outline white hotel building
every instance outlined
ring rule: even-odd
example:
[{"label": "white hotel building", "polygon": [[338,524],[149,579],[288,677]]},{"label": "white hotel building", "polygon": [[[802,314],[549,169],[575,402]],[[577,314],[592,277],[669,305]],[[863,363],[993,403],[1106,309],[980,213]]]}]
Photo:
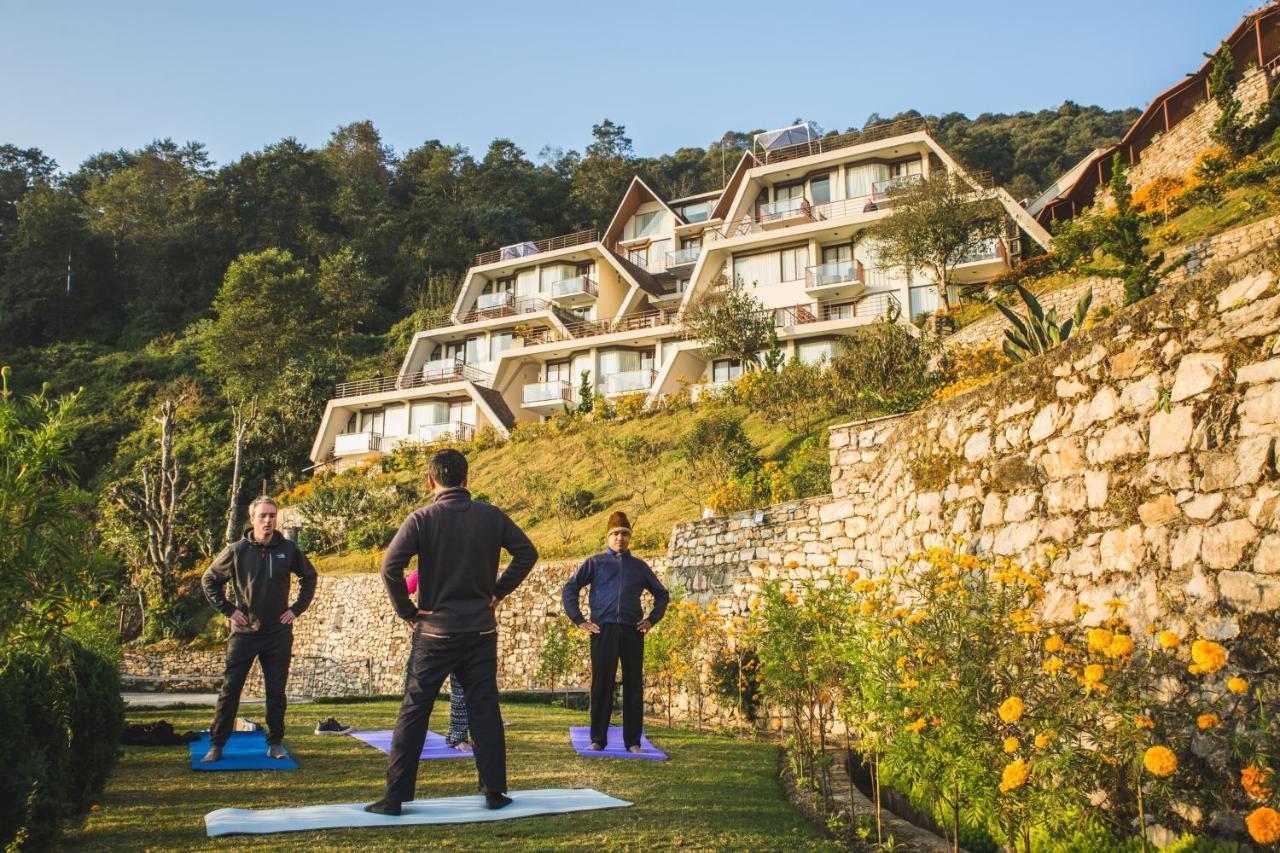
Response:
[{"label": "white hotel building", "polygon": [[1004,233],[956,268],[956,283],[980,283],[1010,268],[1027,237],[1048,247],[1048,232],[1004,191],[965,171],[933,140],[918,120],[858,133],[820,138],[808,124],[758,135],[752,152],[743,156],[724,189],[679,199],[663,199],[639,178],[633,180],[607,229],[523,243],[481,253],[465,277],[447,323],[415,334],[397,375],[341,383],[328,403],[309,455],[315,464],[344,466],[388,452],[401,442],[429,442],[448,434],[465,439],[485,426],[505,435],[516,422],[536,421],[575,405],[583,372],[605,397],[642,393],[651,401],[692,384],[716,386],[738,376],[742,365],[715,356],[682,334],[677,318],[700,295],[723,281],[741,279],[776,317],[778,342],[786,354],[813,361],[833,356],[838,339],[881,317],[894,316],[900,324],[939,307],[935,287],[927,275],[879,266],[873,243],[858,236],[892,209],[892,189],[938,170],[955,173],[1001,203],[1009,215]]}]

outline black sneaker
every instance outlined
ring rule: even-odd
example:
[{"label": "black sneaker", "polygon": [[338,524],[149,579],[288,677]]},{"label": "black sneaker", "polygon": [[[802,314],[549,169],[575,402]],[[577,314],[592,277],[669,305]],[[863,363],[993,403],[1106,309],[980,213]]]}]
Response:
[{"label": "black sneaker", "polygon": [[342,735],[350,733],[354,728],[351,726],[346,726],[340,723],[335,718],[331,717],[318,723],[315,729],[315,735]]}]

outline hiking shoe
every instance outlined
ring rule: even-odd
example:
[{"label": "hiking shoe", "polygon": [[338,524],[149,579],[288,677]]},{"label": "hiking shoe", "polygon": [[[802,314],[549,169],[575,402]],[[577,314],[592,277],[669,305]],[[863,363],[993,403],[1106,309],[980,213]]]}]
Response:
[{"label": "hiking shoe", "polygon": [[204,763],[209,763],[216,762],[222,759],[223,748],[219,746],[212,746],[206,753],[201,760]]},{"label": "hiking shoe", "polygon": [[283,759],[287,757],[287,754],[281,744],[269,744],[266,754],[269,758],[276,759]]},{"label": "hiking shoe", "polygon": [[330,717],[316,724],[315,735],[342,735],[350,733],[353,729],[353,726],[343,725],[334,718]]},{"label": "hiking shoe", "polygon": [[400,816],[402,813],[402,807],[400,802],[386,798],[365,806],[364,811],[372,813],[393,816]]},{"label": "hiking shoe", "polygon": [[512,798],[500,792],[485,792],[485,798],[486,808],[493,810],[500,809],[512,803]]}]

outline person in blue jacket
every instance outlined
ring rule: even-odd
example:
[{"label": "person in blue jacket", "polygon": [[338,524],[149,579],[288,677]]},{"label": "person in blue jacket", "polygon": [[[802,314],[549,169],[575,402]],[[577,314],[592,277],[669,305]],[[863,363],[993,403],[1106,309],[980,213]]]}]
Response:
[{"label": "person in blue jacket", "polygon": [[[644,635],[663,617],[670,595],[648,565],[629,552],[632,530],[626,514],[615,511],[608,520],[606,551],[587,558],[564,586],[562,596],[564,609],[574,624],[590,634],[592,677],[590,693],[591,749],[597,751],[606,748],[618,662],[622,667],[623,744],[630,752],[639,752],[643,723],[643,659]],[[580,591],[589,586],[590,620],[584,617],[580,608]],[[646,589],[653,596],[653,606],[647,617],[642,613],[641,595]]]}]

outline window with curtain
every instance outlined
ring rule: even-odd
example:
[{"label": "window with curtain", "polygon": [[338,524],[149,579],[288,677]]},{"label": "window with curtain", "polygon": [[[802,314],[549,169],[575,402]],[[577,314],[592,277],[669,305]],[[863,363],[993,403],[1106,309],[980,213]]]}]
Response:
[{"label": "window with curtain", "polygon": [[464,358],[465,363],[470,364],[475,364],[483,360],[482,351],[482,343],[483,339],[478,336],[467,338],[465,347]]},{"label": "window with curtain", "polygon": [[798,343],[796,351],[797,358],[806,363],[815,364],[823,361],[830,363],[835,355],[835,343],[829,340]]},{"label": "window with curtain", "polygon": [[831,198],[831,189],[830,174],[816,177],[810,179],[810,196],[814,204],[824,204],[830,202]]},{"label": "window with curtain", "polygon": [[490,347],[489,360],[493,361],[497,360],[500,354],[511,347],[513,338],[512,332],[503,332],[491,335],[490,340]]},{"label": "window with curtain", "polygon": [[785,249],[780,252],[780,281],[793,281],[805,278],[805,270],[808,265],[808,246],[802,246],[789,249]]},{"label": "window with curtain", "polygon": [[846,171],[846,197],[852,199],[871,195],[873,184],[877,181],[886,180],[890,177],[888,165],[882,164],[864,164],[848,167]]},{"label": "window with curtain", "polygon": [[747,286],[765,286],[777,283],[782,280],[780,276],[780,260],[778,252],[767,252],[741,257],[735,256],[733,260],[733,273],[735,282],[740,282]]},{"label": "window with curtain", "polygon": [[742,372],[742,366],[740,360],[736,359],[719,359],[712,362],[712,380],[717,383],[730,381],[739,377]]},{"label": "window with curtain", "polygon": [[661,211],[651,211],[649,212],[636,214],[634,218],[634,231],[633,238],[640,238],[648,236],[658,231],[661,224]]},{"label": "window with curtain", "polygon": [[516,290],[517,296],[522,298],[535,296],[538,292],[538,286],[539,282],[537,270],[535,269],[518,271],[516,279]]},{"label": "window with curtain", "polygon": [[410,415],[410,434],[416,434],[422,427],[436,425],[446,422],[448,415],[448,404],[440,401],[427,401],[415,401],[411,404]]},{"label": "window with curtain", "polygon": [[625,350],[608,350],[600,353],[600,374],[602,378],[619,373],[639,370],[642,366],[640,352]]}]

